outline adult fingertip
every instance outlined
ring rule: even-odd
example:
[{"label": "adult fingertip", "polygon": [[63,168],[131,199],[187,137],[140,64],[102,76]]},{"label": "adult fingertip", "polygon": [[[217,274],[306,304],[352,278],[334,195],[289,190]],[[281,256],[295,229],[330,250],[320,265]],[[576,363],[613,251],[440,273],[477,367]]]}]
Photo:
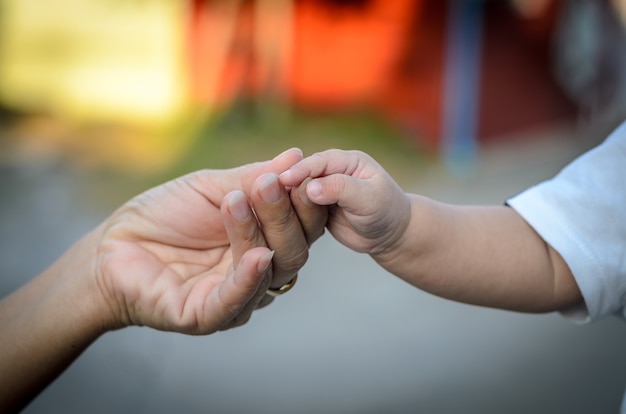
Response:
[{"label": "adult fingertip", "polygon": [[291,148],[286,150],[281,153],[275,157],[274,156],[274,160],[278,159],[287,154],[293,152],[295,152],[299,154],[300,158],[303,158],[303,153],[301,149],[297,147],[293,147]]},{"label": "adult fingertip", "polygon": [[294,175],[294,173],[291,168],[279,174],[279,179],[282,185],[293,185]]},{"label": "adult fingertip", "polygon": [[301,202],[306,206],[311,206],[315,204],[310,200],[310,199],[307,194],[307,189],[308,183],[312,181],[312,179],[307,177],[299,187],[297,193],[298,196]]},{"label": "adult fingertip", "polygon": [[260,257],[260,258],[257,265],[257,270],[259,274],[263,274],[266,272],[270,265],[272,261],[275,252],[276,251],[272,250],[266,253]]},{"label": "adult fingertip", "polygon": [[231,193],[229,193],[228,203],[228,207],[233,217],[237,220],[242,222],[247,220],[252,214],[245,195],[242,191],[234,191]]},{"label": "adult fingertip", "polygon": [[301,149],[297,147],[293,147],[292,150],[297,152],[303,160],[304,156],[302,149]]},{"label": "adult fingertip", "polygon": [[264,247],[256,247],[245,252],[242,256],[234,272],[234,277],[233,282],[239,289],[243,289],[251,294],[255,292],[261,284],[268,269],[271,264],[274,252]]}]

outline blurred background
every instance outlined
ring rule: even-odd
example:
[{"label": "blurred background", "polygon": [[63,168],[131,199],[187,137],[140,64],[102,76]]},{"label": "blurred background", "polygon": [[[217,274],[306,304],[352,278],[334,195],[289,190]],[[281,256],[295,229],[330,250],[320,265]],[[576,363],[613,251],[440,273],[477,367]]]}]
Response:
[{"label": "blurred background", "polygon": [[[626,115],[626,2],[622,0],[446,0],[178,0],[3,0],[0,5],[0,295],[6,295],[42,271],[71,244],[129,198],[151,186],[198,168],[224,168],[271,157],[294,145],[309,153],[329,148],[362,149],[377,158],[406,190],[454,203],[496,203],[553,174],[581,153],[600,142]],[[246,327],[201,338],[131,328],[105,335],[27,409],[28,413],[136,412],[231,413],[416,413],[555,413],[617,412],[626,384],[626,328],[612,317],[580,328],[557,315],[525,315],[457,304],[425,294],[386,274],[367,257],[350,252],[326,235],[313,246],[310,260],[301,273],[298,288],[254,316]]]}]

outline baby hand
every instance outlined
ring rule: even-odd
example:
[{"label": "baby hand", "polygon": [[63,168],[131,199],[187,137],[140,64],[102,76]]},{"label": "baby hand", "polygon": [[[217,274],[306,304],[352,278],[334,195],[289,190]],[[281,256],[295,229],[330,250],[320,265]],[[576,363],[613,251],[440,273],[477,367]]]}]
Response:
[{"label": "baby hand", "polygon": [[409,224],[411,213],[409,198],[391,177],[375,160],[365,153],[358,151],[329,150],[312,155],[297,163],[279,176],[282,185],[294,187],[300,185],[307,177],[312,178],[306,188],[306,194],[313,203],[320,205],[331,205],[327,226],[332,235],[340,242],[355,251],[370,254],[376,259],[386,255],[396,249],[401,238]]}]

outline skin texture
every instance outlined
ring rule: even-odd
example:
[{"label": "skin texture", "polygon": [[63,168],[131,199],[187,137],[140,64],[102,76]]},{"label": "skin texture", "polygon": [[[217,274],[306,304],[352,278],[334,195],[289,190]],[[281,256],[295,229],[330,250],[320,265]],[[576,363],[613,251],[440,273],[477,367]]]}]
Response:
[{"label": "skin texture", "polygon": [[550,246],[511,208],[504,206],[455,206],[437,202],[415,194],[405,194],[380,165],[368,155],[358,151],[330,150],[315,154],[296,164],[280,176],[281,183],[288,186],[297,186],[309,179],[306,190],[309,199],[316,204],[329,206],[328,230],[339,242],[356,251],[368,254],[387,270],[418,288],[449,299],[472,304],[526,312],[548,312],[582,304],[583,299],[569,268],[558,253]]},{"label": "skin texture", "polygon": [[156,187],[134,198],[122,206],[100,225],[80,240],[43,273],[0,302],[0,412],[18,411],[26,405],[96,339],[107,331],[135,325],[196,335],[203,335],[245,324],[255,309],[268,305],[273,299],[264,293],[270,286],[278,287],[290,281],[307,260],[309,245],[323,233],[327,209],[313,204],[306,198],[304,188],[294,188],[289,192],[278,185],[278,175],[303,157],[299,150],[289,150],[272,160],[229,170],[205,170],[196,172]]}]

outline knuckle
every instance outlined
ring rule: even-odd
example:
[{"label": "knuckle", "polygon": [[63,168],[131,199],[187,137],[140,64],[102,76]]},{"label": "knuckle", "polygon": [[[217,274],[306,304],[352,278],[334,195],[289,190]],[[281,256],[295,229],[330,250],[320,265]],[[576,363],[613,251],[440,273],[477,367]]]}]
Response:
[{"label": "knuckle", "polygon": [[304,265],[307,262],[309,255],[308,249],[304,248],[305,249],[300,249],[285,258],[280,264],[280,268],[286,273],[292,274],[298,272]]},{"label": "knuckle", "polygon": [[282,228],[289,229],[296,223],[297,219],[292,209],[286,211],[282,214],[276,215],[272,217],[272,221],[267,224],[277,228]]},{"label": "knuckle", "polygon": [[307,241],[309,245],[311,244],[320,238],[325,234],[325,227],[322,227],[317,229],[313,232],[311,234],[307,239]]},{"label": "knuckle", "polygon": [[342,194],[345,187],[345,182],[342,175],[336,175],[329,177],[329,178],[325,184],[326,184],[328,190],[333,194]]}]

